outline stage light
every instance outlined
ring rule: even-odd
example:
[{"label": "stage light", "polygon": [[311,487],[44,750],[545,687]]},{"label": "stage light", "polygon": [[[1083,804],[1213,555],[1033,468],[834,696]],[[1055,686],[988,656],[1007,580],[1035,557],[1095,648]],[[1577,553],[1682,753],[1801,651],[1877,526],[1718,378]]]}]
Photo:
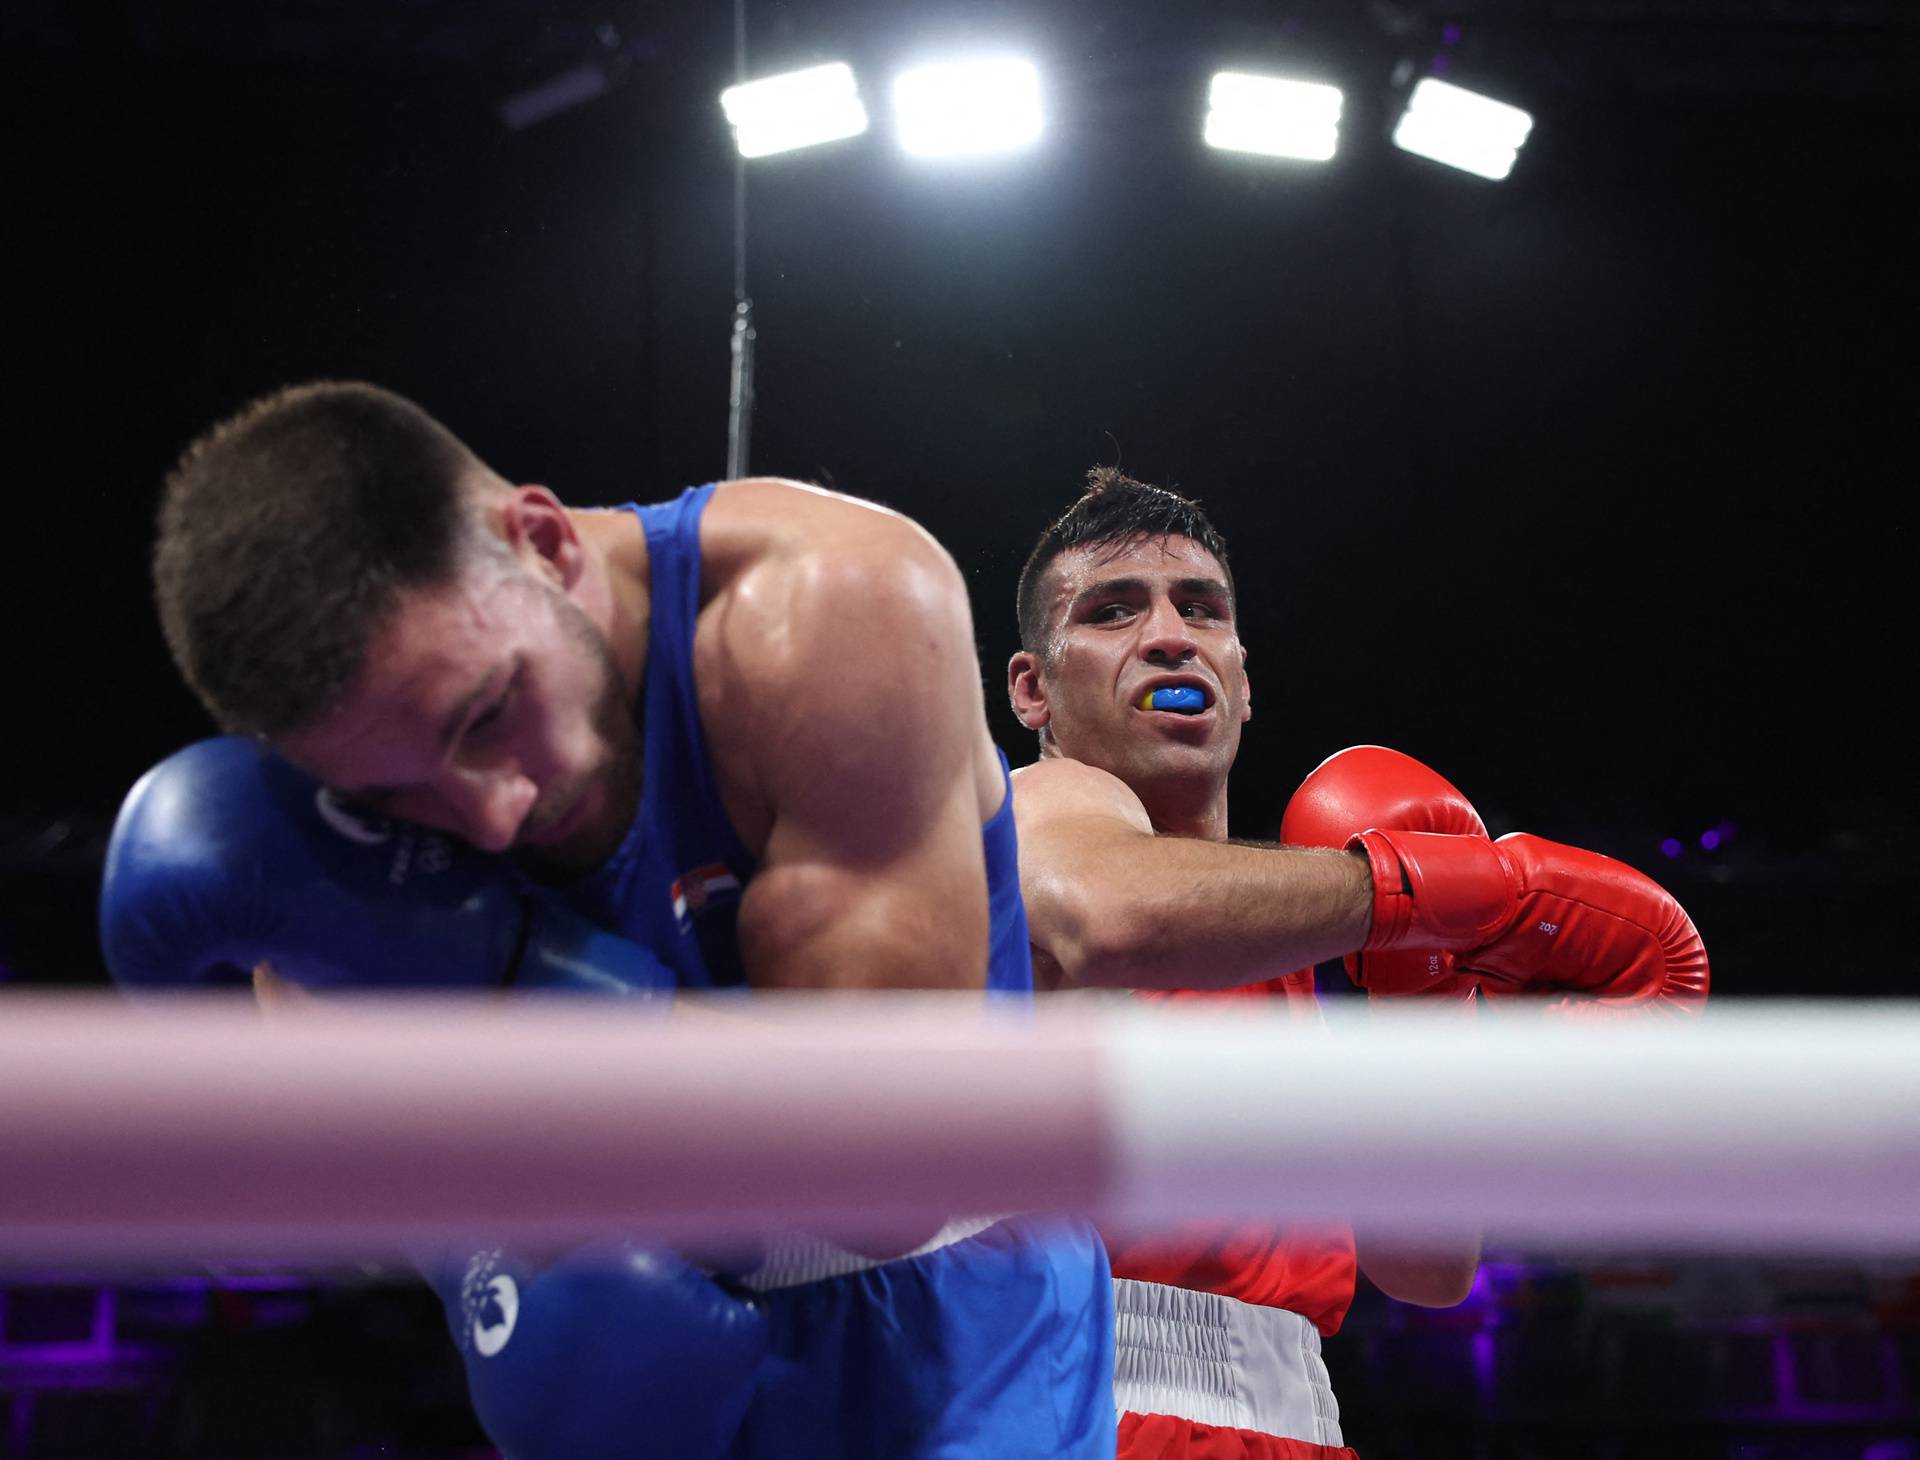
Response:
[{"label": "stage light", "polygon": [[1203,140],[1211,147],[1315,161],[1330,160],[1336,152],[1343,93],[1330,85],[1223,71],[1212,78]]},{"label": "stage light", "polygon": [[859,135],[868,128],[868,115],[860,100],[853,72],[845,63],[831,63],[741,84],[722,91],[720,103],[735,132],[736,145],[742,157],[759,157]]},{"label": "stage light", "polygon": [[1523,110],[1428,77],[1415,86],[1391,140],[1402,149],[1496,181],[1507,176],[1532,126],[1532,117]]},{"label": "stage light", "polygon": [[994,58],[929,65],[904,71],[894,82],[893,95],[898,138],[903,150],[921,156],[950,156],[1008,150],[1032,143],[1042,130],[1039,75],[1032,63],[1016,58]]}]

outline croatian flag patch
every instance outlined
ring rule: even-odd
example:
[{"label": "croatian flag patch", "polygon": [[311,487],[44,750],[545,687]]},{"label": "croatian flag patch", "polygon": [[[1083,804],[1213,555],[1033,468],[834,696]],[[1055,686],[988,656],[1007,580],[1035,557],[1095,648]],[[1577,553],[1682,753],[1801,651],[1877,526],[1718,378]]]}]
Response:
[{"label": "croatian flag patch", "polygon": [[724,863],[713,863],[684,872],[671,886],[670,894],[673,911],[681,931],[689,930],[693,918],[712,907],[737,899],[741,891],[741,882]]}]

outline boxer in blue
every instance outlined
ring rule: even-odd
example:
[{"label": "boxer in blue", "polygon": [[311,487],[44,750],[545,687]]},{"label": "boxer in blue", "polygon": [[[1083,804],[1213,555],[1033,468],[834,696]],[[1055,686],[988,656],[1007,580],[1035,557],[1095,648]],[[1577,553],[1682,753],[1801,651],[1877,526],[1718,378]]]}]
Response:
[{"label": "boxer in blue", "polygon": [[[1004,763],[988,739],[964,586],[948,555],[904,517],[837,495],[770,479],[705,486],[661,507],[568,510],[544,487],[510,485],[413,404],[369,385],[318,384],[278,392],[222,424],[189,451],[167,484],[154,563],[162,623],[181,671],[226,731],[261,738],[354,804],[513,858],[542,901],[624,935],[656,957],[680,988],[951,987],[1027,993],[1032,985]],[[731,1446],[735,1456],[1104,1456],[1112,1454],[1109,1291],[1098,1241],[1077,1220],[956,1221],[900,1257],[867,1254],[802,1235],[778,1236],[746,1282],[769,1349]],[[665,1453],[653,1435],[600,1436],[594,1455]],[[473,1333],[499,1332],[483,1310]]]}]

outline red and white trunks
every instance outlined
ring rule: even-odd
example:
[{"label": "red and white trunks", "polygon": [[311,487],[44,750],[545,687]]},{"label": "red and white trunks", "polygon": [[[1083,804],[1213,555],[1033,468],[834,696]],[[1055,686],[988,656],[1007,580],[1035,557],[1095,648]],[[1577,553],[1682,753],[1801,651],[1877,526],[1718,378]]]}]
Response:
[{"label": "red and white trunks", "polygon": [[1288,1310],[1246,1303],[1223,1295],[1128,1279],[1115,1279],[1115,1401],[1120,1414],[1119,1460],[1358,1460],[1342,1442],[1337,1405],[1321,1354],[1319,1330],[1304,1317]]}]

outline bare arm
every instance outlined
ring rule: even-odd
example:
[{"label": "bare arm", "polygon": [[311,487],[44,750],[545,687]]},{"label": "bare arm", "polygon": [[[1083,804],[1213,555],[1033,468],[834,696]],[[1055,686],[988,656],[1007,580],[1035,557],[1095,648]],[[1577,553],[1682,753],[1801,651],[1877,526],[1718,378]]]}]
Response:
[{"label": "bare arm", "polygon": [[760,868],[743,897],[740,927],[743,958],[756,988],[980,988],[985,982],[988,944],[987,882],[981,835],[980,757],[990,757],[965,586],[949,557],[923,531],[892,515],[839,503],[845,515],[817,512],[804,549],[751,569],[739,586],[726,654],[753,732],[735,744],[753,772],[768,819]]},{"label": "bare arm", "polygon": [[1057,961],[1069,985],[1157,988],[1226,988],[1247,984],[1356,950],[1365,940],[1372,911],[1367,864],[1347,853],[1156,836],[1138,798],[1115,776],[1071,760],[1050,758],[1015,776],[1015,811],[1021,846],[1022,889],[1034,945]]}]

